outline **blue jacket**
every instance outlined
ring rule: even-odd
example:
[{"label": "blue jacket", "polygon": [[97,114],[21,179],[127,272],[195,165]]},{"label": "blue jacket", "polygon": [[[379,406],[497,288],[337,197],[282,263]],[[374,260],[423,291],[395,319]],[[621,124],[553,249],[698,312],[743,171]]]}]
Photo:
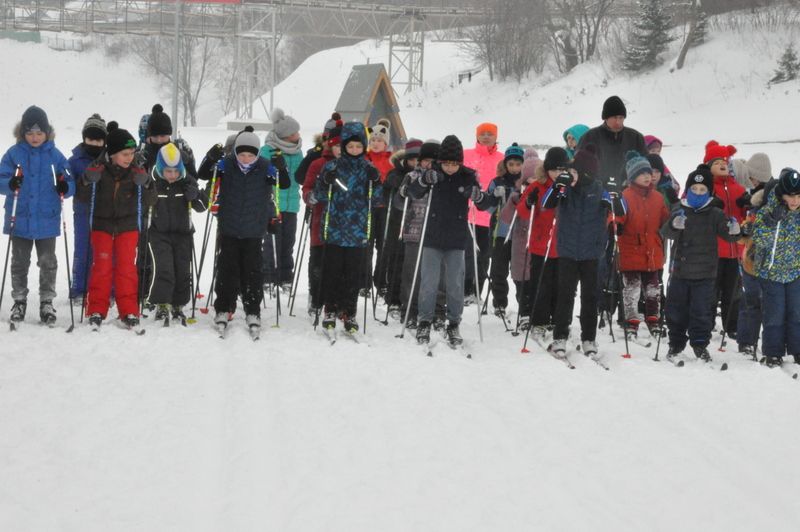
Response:
[{"label": "blue jacket", "polygon": [[246,175],[240,170],[235,154],[230,154],[224,160],[224,175],[218,177],[220,183],[219,194],[219,209],[218,213],[219,229],[223,235],[241,239],[248,238],[262,238],[266,233],[270,217],[274,212],[273,199],[276,171],[268,160],[259,156]]},{"label": "blue jacket", "polygon": [[57,174],[63,174],[68,184],[68,191],[65,197],[73,196],[75,189],[74,179],[69,172],[67,160],[57,148],[52,140],[48,140],[40,146],[35,148],[23,140],[7,150],[0,162],[0,194],[6,195],[5,208],[4,234],[9,234],[14,194],[9,187],[9,183],[16,171],[16,166],[20,165],[23,175],[23,182],[19,190],[16,211],[16,223],[13,236],[34,240],[59,237],[60,231],[61,200],[55,188],[51,165],[53,165]]},{"label": "blue jacket", "polygon": [[556,215],[557,237],[557,250],[559,258],[566,258],[578,261],[595,260],[603,256],[607,243],[607,218],[613,204],[616,216],[624,216],[626,209],[624,200],[620,198],[613,200],[599,180],[581,177],[574,187],[565,187],[562,196],[555,186],[548,191],[543,200],[544,208],[558,207]]}]

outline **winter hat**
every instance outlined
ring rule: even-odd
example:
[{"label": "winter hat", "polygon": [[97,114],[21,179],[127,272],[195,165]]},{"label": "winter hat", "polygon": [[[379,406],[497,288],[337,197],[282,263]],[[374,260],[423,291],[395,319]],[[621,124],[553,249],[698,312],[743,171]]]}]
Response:
[{"label": "winter hat", "polygon": [[440,143],[436,140],[426,140],[422,145],[420,150],[419,159],[430,159],[437,160],[440,148]]},{"label": "winter hat", "polygon": [[710,167],[705,164],[700,164],[694,171],[689,174],[686,184],[685,190],[689,190],[692,185],[697,184],[703,184],[707,189],[710,194],[713,190],[713,176]]},{"label": "winter hat", "polygon": [[344,151],[348,143],[354,141],[359,142],[366,148],[367,144],[366,131],[364,126],[361,122],[355,121],[349,121],[342,127],[341,142],[342,151]]},{"label": "winter hat", "polygon": [[627,178],[629,183],[632,183],[635,178],[644,173],[652,173],[652,168],[648,159],[644,157],[638,152],[634,150],[631,150],[626,153],[626,162],[625,166]]},{"label": "winter hat", "polygon": [[166,135],[172,135],[173,131],[171,120],[169,116],[164,112],[163,107],[159,104],[155,104],[152,109],[152,112],[147,123],[147,137]]},{"label": "winter hat", "polygon": [[715,159],[724,159],[726,160],[737,152],[737,149],[733,146],[722,146],[716,140],[711,140],[706,144],[705,151],[705,155],[702,163],[711,165]]},{"label": "winter hat", "polygon": [[164,178],[164,170],[168,168],[173,168],[179,171],[180,175],[179,179],[183,179],[187,175],[180,151],[175,144],[170,142],[159,149],[157,154],[155,167],[157,175],[162,178]]},{"label": "winter hat", "polygon": [[136,141],[132,135],[126,130],[120,129],[116,121],[110,121],[107,125],[106,154],[110,156],[123,150],[128,149],[135,149],[137,145]]},{"label": "winter hat", "polygon": [[272,131],[276,134],[278,138],[285,139],[299,132],[300,126],[298,122],[293,118],[285,114],[283,110],[279,108],[275,108],[272,112],[270,116],[272,123]]},{"label": "winter hat", "polygon": [[504,162],[510,159],[519,159],[520,161],[524,161],[524,157],[525,151],[518,145],[519,144],[515,142],[505,150]]},{"label": "winter hat", "polygon": [[780,190],[776,190],[776,194],[781,194],[796,195],[800,194],[800,174],[798,171],[791,168],[785,168],[780,172],[779,182]]},{"label": "winter hat", "polygon": [[375,125],[370,128],[370,138],[377,138],[383,140],[388,146],[389,142],[391,125],[388,119],[384,118],[380,118]]},{"label": "winter hat", "polygon": [[254,128],[248,124],[242,132],[240,132],[236,138],[234,145],[234,151],[237,155],[243,152],[247,152],[258,156],[261,145],[259,137],[254,132]]},{"label": "winter hat", "polygon": [[561,147],[552,147],[546,152],[544,162],[544,168],[546,171],[569,167],[569,158],[565,149]]},{"label": "winter hat", "polygon": [[572,166],[578,173],[582,177],[587,176],[592,178],[597,177],[599,170],[599,161],[596,154],[597,150],[595,144],[589,144],[577,151],[572,162]]},{"label": "winter hat", "polygon": [[480,136],[482,134],[486,132],[492,133],[494,136],[498,136],[498,127],[495,123],[486,122],[478,125],[476,129],[476,136]]},{"label": "winter hat", "polygon": [[621,98],[617,96],[611,96],[604,102],[602,112],[602,119],[605,120],[614,116],[622,116],[627,117],[627,110]]},{"label": "winter hat", "polygon": [[659,138],[653,135],[648,135],[644,136],[644,141],[647,148],[648,149],[650,149],[653,144],[657,143],[663,146],[663,141]]},{"label": "winter hat", "polygon": [[404,156],[406,159],[411,158],[416,158],[420,156],[421,148],[423,146],[423,142],[420,140],[415,138],[411,138],[406,142],[405,147],[405,152]]},{"label": "winter hat", "polygon": [[82,129],[82,138],[86,138],[94,140],[105,140],[107,136],[106,122],[102,118],[100,115],[95,113],[87,119]]},{"label": "winter hat", "polygon": [[752,188],[752,184],[749,180],[750,176],[750,172],[747,166],[747,160],[740,158],[731,159],[731,169],[732,173],[735,178],[737,183],[748,189]]},{"label": "winter hat", "polygon": [[340,131],[343,124],[341,115],[337,112],[333,112],[330,118],[325,124],[323,130],[323,138],[329,138],[329,133],[337,127]]},{"label": "winter hat", "polygon": [[23,134],[36,131],[40,131],[49,134],[51,130],[47,115],[44,110],[36,106],[31,106],[26,109],[22,116],[21,123],[21,130]]},{"label": "winter hat", "polygon": [[327,145],[329,148],[341,144],[341,138],[343,123],[340,119],[334,121],[334,123],[331,128],[326,131],[325,135]]},{"label": "winter hat", "polygon": [[582,124],[576,124],[563,132],[562,136],[565,142],[567,141],[567,136],[572,135],[576,142],[579,142],[582,137],[588,132],[590,128],[586,125]]},{"label": "winter hat", "polygon": [[771,162],[767,154],[759,152],[752,155],[750,159],[746,161],[746,166],[749,172],[749,176],[758,181],[764,183],[769,181],[772,177]]},{"label": "winter hat", "polygon": [[448,135],[443,139],[439,150],[438,159],[440,161],[453,161],[463,163],[464,157],[463,146],[460,140],[454,135]]},{"label": "winter hat", "polygon": [[653,170],[658,170],[662,174],[666,173],[666,168],[663,160],[660,155],[656,154],[648,154],[646,158],[650,165]]},{"label": "winter hat", "polygon": [[523,179],[527,179],[531,177],[535,177],[536,170],[542,163],[541,159],[540,159],[536,150],[532,148],[528,148],[525,152],[524,156],[524,160],[521,173]]}]

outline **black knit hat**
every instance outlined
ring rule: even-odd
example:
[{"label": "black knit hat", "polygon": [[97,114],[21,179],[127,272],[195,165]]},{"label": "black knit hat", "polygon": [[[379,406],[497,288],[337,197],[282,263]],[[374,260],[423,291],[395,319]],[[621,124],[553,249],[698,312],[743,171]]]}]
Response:
[{"label": "black knit hat", "polygon": [[105,140],[107,136],[107,130],[106,123],[99,114],[95,113],[87,119],[82,129],[82,138],[86,139],[86,138],[94,140]]},{"label": "black knit hat", "polygon": [[800,174],[798,171],[791,168],[784,168],[781,172],[779,178],[779,183],[776,187],[776,194],[781,195],[785,194],[790,195],[796,195],[800,194]]},{"label": "black knit hat", "polygon": [[159,104],[155,104],[152,109],[152,111],[147,124],[147,136],[172,135],[173,131],[171,120],[169,116],[164,112],[163,107]]},{"label": "black knit hat", "polygon": [[136,141],[132,135],[126,130],[120,129],[116,121],[110,121],[107,126],[108,135],[106,141],[106,153],[110,156],[125,149],[131,148],[135,149],[137,145]]},{"label": "black knit hat", "polygon": [[602,113],[602,119],[604,120],[614,116],[622,116],[627,117],[627,110],[622,100],[617,96],[610,96],[604,103]]},{"label": "black knit hat", "polygon": [[686,184],[685,190],[689,190],[692,185],[699,184],[703,184],[707,189],[709,193],[713,193],[713,176],[710,167],[704,164],[700,164],[694,171],[689,174]]},{"label": "black knit hat", "polygon": [[443,140],[440,147],[438,157],[438,161],[452,161],[462,163],[464,159],[463,146],[460,140],[454,135],[448,135]]},{"label": "black knit hat", "polygon": [[571,167],[577,171],[580,177],[587,177],[594,178],[598,177],[599,169],[599,161],[596,154],[597,150],[594,144],[589,144],[576,152]]},{"label": "black knit hat", "polygon": [[665,165],[660,155],[656,154],[648,154],[646,158],[649,162],[651,166],[654,170],[658,170],[661,174],[665,174]]},{"label": "black knit hat", "polygon": [[440,148],[440,143],[436,140],[426,140],[422,145],[420,150],[419,159],[421,160],[426,159],[430,159],[437,160]]},{"label": "black knit hat", "polygon": [[51,129],[47,115],[44,110],[36,106],[31,106],[26,109],[22,116],[21,123],[21,129],[23,134],[33,131],[38,130],[47,134],[51,133]]},{"label": "black knit hat", "polygon": [[545,171],[551,170],[555,170],[558,168],[564,168],[569,167],[569,158],[565,149],[561,147],[551,147],[546,153],[543,164]]}]

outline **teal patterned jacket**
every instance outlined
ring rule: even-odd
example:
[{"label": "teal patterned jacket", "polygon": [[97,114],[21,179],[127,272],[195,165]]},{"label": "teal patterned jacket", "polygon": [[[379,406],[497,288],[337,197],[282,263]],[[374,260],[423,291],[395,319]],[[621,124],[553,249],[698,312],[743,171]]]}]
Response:
[{"label": "teal patterned jacket", "polygon": [[755,249],[754,269],[757,277],[780,283],[790,283],[800,277],[800,209],[795,211],[789,211],[777,223],[771,215],[781,202],[774,193],[770,193],[766,206],[758,211],[753,227],[753,245]]}]

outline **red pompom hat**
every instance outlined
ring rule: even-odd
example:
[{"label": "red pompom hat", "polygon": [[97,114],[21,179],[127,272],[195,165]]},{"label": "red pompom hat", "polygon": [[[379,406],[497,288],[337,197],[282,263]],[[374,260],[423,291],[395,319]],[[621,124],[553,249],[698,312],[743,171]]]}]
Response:
[{"label": "red pompom hat", "polygon": [[737,149],[733,146],[722,146],[716,140],[711,140],[706,144],[705,151],[705,155],[703,161],[703,163],[710,166],[713,161],[717,159],[727,159],[737,153]]}]

